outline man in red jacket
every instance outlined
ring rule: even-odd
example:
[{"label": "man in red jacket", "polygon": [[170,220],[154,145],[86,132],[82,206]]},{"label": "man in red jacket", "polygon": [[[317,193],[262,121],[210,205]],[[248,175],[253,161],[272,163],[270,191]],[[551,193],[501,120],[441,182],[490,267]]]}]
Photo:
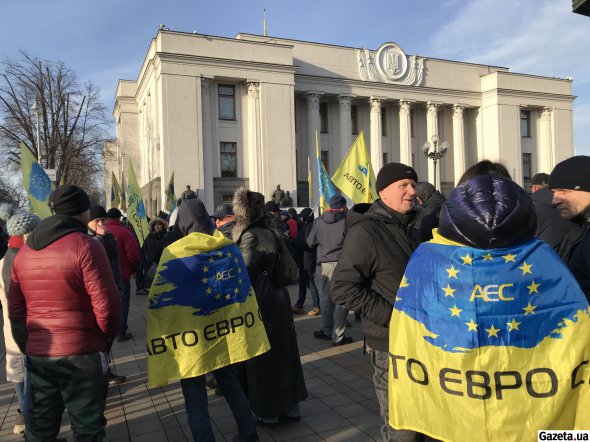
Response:
[{"label": "man in red jacket", "polygon": [[105,226],[106,230],[115,236],[117,244],[120,268],[121,283],[121,324],[119,334],[117,338],[118,342],[122,342],[131,339],[132,335],[128,330],[127,322],[128,318],[130,298],[130,281],[131,275],[138,265],[140,256],[140,248],[137,240],[130,230],[123,226],[120,221],[122,214],[118,209],[112,208],[107,211],[107,218]]},{"label": "man in red jacket", "polygon": [[49,196],[49,204],[54,215],[47,218],[31,233],[15,258],[11,278],[8,300],[9,315],[15,340],[20,349],[27,357],[27,377],[30,387],[30,405],[26,419],[25,440],[30,441],[55,440],[60,428],[61,418],[64,407],[68,409],[75,440],[103,440],[105,433],[104,409],[106,404],[108,352],[119,328],[120,302],[118,291],[104,248],[87,234],[90,202],[85,192],[77,186],[67,185],[58,188]]}]

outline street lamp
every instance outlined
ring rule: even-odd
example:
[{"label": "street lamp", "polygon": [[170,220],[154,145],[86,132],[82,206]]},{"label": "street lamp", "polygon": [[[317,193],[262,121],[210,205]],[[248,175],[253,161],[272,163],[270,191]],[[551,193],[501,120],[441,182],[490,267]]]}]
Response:
[{"label": "street lamp", "polygon": [[443,158],[446,154],[449,147],[449,143],[445,141],[440,142],[438,135],[434,134],[431,138],[432,144],[426,140],[422,148],[425,155],[428,159],[432,159],[434,163],[434,185],[437,189],[437,164],[438,160]]},{"label": "street lamp", "polygon": [[37,101],[35,97],[34,103],[31,109],[32,112],[35,113],[36,117],[36,121],[37,143],[37,160],[40,165],[41,163],[41,154],[40,133],[40,110]]}]

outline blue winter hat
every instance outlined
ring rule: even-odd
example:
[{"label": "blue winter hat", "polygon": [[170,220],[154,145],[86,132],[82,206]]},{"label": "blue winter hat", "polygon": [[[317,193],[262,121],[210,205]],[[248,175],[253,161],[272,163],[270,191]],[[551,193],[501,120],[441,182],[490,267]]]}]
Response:
[{"label": "blue winter hat", "polygon": [[2,204],[0,207],[0,217],[5,223],[8,234],[12,236],[21,236],[30,233],[42,220],[34,213],[24,210],[15,208],[7,204]]},{"label": "blue winter hat", "polygon": [[329,205],[331,209],[341,209],[345,207],[346,207],[346,200],[343,196],[339,195],[333,195],[329,200]]}]

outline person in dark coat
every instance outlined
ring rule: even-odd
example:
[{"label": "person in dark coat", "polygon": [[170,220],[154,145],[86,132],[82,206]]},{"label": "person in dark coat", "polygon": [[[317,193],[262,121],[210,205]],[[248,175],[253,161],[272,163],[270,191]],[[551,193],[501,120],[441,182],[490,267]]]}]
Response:
[{"label": "person in dark coat", "polygon": [[445,201],[444,196],[431,184],[427,182],[418,182],[416,188],[416,199],[420,209],[418,212],[414,226],[423,242],[432,239],[432,230],[438,226],[439,215],[441,208]]},{"label": "person in dark coat", "polygon": [[265,211],[263,195],[241,187],[236,191],[233,202],[233,207],[236,218],[236,225],[233,232],[233,236],[243,256],[258,303],[271,347],[269,352],[244,362],[246,390],[253,411],[259,424],[273,426],[277,424],[280,416],[294,421],[300,419],[299,403],[308,397],[301,364],[289,294],[285,287],[275,287],[270,277],[270,272],[278,258],[279,247],[276,234],[271,230],[270,221]]},{"label": "person in dark coat", "polygon": [[163,238],[167,231],[168,226],[166,221],[163,219],[155,216],[149,223],[149,233],[144,242],[141,248],[140,259],[140,266],[144,274],[145,289],[136,292],[137,295],[147,295],[151,286],[155,273],[155,269],[158,264],[164,248]]},{"label": "person in dark coat", "polygon": [[307,238],[308,247],[317,247],[317,258],[321,266],[322,293],[321,298],[321,329],[314,332],[314,337],[318,339],[331,340],[334,346],[344,345],[353,342],[353,337],[345,336],[346,324],[346,318],[349,312],[343,306],[333,302],[330,294],[332,286],[332,279],[341,252],[346,230],[347,207],[345,198],[340,195],[333,195],[329,201],[330,209],[326,211],[314,221],[311,231]]},{"label": "person in dark coat", "polygon": [[[122,283],[120,273],[117,244],[115,237],[104,228],[106,217],[106,211],[104,207],[97,205],[92,205],[89,210],[90,212],[90,221],[88,224],[88,234],[100,243],[105,249],[113,275],[118,288],[122,290]],[[126,376],[118,376],[109,366],[107,373],[107,378],[110,385],[118,385],[126,381]]]},{"label": "person in dark coat", "polygon": [[[211,372],[216,380],[227,401],[237,425],[238,433],[233,440],[237,442],[254,442],[259,440],[253,418],[248,405],[248,400],[239,380],[239,364],[231,364]],[[208,399],[205,375],[186,378],[180,380],[184,398],[188,423],[195,441],[214,441],[215,439],[208,410]],[[215,227],[202,201],[197,198],[188,198],[178,208],[178,215],[175,226],[180,239],[195,233],[210,235],[214,233]]]},{"label": "person in dark coat", "polygon": [[566,259],[566,256],[562,256],[563,250],[567,250],[567,241],[563,242],[565,238],[575,237],[579,234],[580,228],[577,224],[561,217],[558,210],[552,206],[552,200],[553,196],[548,187],[548,181],[549,175],[543,173],[539,173],[533,176],[531,189],[532,193],[531,197],[535,209],[537,221],[536,236],[540,239],[546,242],[559,254],[562,259]]},{"label": "person in dark coat", "polygon": [[395,440],[414,441],[416,436],[413,432],[392,430],[388,422],[389,325],[397,290],[402,280],[406,266],[412,253],[420,242],[418,235],[412,226],[415,217],[414,204],[417,175],[413,168],[400,163],[388,163],[379,171],[376,181],[376,190],[380,197],[364,215],[351,217],[333,278],[333,284],[331,293],[334,303],[339,304],[350,310],[361,310],[362,324],[374,371],[373,382],[380,407],[381,421],[381,433],[384,441]]},{"label": "person in dark coat", "polygon": [[315,283],[315,275],[317,255],[317,247],[308,247],[306,239],[312,229],[314,218],[314,214],[311,208],[306,208],[301,211],[300,217],[302,221],[299,229],[297,237],[293,244],[292,251],[299,270],[299,296],[297,301],[293,307],[293,313],[300,314],[304,313],[303,306],[305,302],[307,289],[309,290],[312,298],[313,308],[308,312],[308,316],[314,317],[321,314],[318,290]]},{"label": "person in dark coat", "polygon": [[213,215],[217,229],[226,237],[230,239],[232,238],[232,231],[235,225],[235,214],[234,216],[232,205],[228,203],[223,203],[217,207]]},{"label": "person in dark coat", "polygon": [[574,156],[557,164],[549,176],[549,187],[553,193],[553,198],[552,202],[563,218],[570,220],[577,224],[581,229],[576,234],[564,239],[564,243],[560,249],[560,254],[568,266],[584,292],[588,300],[590,300],[590,172],[590,156]]}]

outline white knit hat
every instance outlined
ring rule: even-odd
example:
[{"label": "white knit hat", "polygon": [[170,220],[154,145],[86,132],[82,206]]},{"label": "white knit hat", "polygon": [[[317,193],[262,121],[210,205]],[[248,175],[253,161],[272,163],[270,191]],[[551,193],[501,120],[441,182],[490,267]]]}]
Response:
[{"label": "white knit hat", "polygon": [[24,210],[15,208],[7,204],[2,204],[0,207],[0,218],[5,222],[9,236],[21,236],[31,232],[42,220],[34,213]]}]

